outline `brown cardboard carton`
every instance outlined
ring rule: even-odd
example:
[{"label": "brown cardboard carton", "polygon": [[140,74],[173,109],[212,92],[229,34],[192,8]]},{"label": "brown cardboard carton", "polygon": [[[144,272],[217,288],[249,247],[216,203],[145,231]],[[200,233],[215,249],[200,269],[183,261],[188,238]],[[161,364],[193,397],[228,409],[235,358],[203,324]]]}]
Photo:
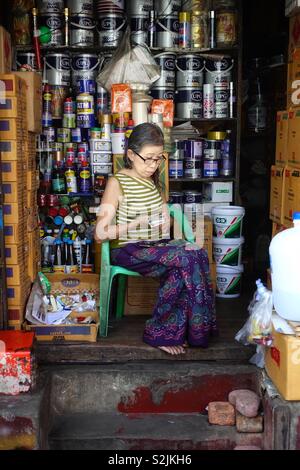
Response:
[{"label": "brown cardboard carton", "polygon": [[22,141],[23,139],[23,132],[26,127],[27,123],[26,121],[18,118],[19,119],[9,118],[1,118],[0,121],[0,140],[15,140]]},{"label": "brown cardboard carton", "polygon": [[16,203],[22,200],[24,191],[26,191],[26,187],[23,183],[21,179],[17,182],[3,182],[2,187],[3,192],[4,196],[4,202],[7,203]]},{"label": "brown cardboard carton", "polygon": [[9,73],[11,72],[12,60],[12,54],[11,37],[9,33],[6,29],[1,26],[0,27],[0,73],[3,74]]},{"label": "brown cardboard carton", "polygon": [[4,74],[0,74],[0,95],[2,98],[23,96],[22,97],[26,98],[26,82],[14,72],[15,73]]},{"label": "brown cardboard carton", "polygon": [[1,99],[0,102],[0,118],[13,118],[15,119],[19,118],[25,121],[27,116],[26,111],[26,103],[25,98],[21,97],[7,97],[9,98]]},{"label": "brown cardboard carton", "polygon": [[42,78],[38,73],[34,72],[16,72],[16,75],[25,80],[26,84],[27,111],[28,132],[29,131],[36,133],[41,133],[42,129],[41,124],[42,126]]},{"label": "brown cardboard carton", "polygon": [[5,254],[6,264],[14,265],[18,265],[23,263],[26,251],[23,243],[19,243],[21,244],[7,244],[5,247]]},{"label": "brown cardboard carton", "polygon": [[25,188],[27,185],[26,177],[26,173],[25,173],[27,168],[25,162],[21,160],[5,161],[5,160],[1,162],[2,181],[5,182],[22,182],[22,185],[23,183]]},{"label": "brown cardboard carton", "polygon": [[24,142],[22,141],[9,140],[5,141],[6,140],[1,140],[0,142],[0,146],[1,158],[2,162],[24,161],[25,159],[25,151]]},{"label": "brown cardboard carton", "polygon": [[273,222],[272,227],[272,238],[273,238],[279,233],[282,231],[287,229],[287,227],[281,224],[280,224]]},{"label": "brown cardboard carton", "polygon": [[300,14],[296,14],[289,19],[289,41],[288,56],[289,60],[292,60],[293,54],[296,48],[300,46]]},{"label": "brown cardboard carton", "polygon": [[287,147],[288,165],[291,166],[300,167],[300,148],[299,144],[300,138],[300,108],[295,108],[289,112],[288,135],[288,149]]},{"label": "brown cardboard carton", "polygon": [[277,118],[276,141],[276,158],[275,156],[276,165],[284,166],[287,162],[288,133],[289,115],[288,111],[278,111],[277,114]]},{"label": "brown cardboard carton", "polygon": [[300,208],[300,168],[286,167],[284,171],[284,215],[282,223],[286,226],[289,227],[293,226],[293,212],[299,212]]},{"label": "brown cardboard carton", "polygon": [[283,198],[284,194],[284,168],[276,166],[271,166],[271,177],[270,200],[270,211],[269,215],[270,219],[274,222],[281,223],[283,222],[283,216],[284,202]]}]

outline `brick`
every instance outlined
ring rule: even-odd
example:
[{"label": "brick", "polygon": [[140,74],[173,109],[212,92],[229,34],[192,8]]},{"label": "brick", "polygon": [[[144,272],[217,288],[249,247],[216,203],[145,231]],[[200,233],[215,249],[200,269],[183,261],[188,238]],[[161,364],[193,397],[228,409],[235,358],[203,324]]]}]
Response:
[{"label": "brick", "polygon": [[208,417],[209,423],[222,426],[235,426],[235,410],[233,405],[228,402],[211,402],[208,406]]},{"label": "brick", "polygon": [[246,417],[242,415],[238,412],[236,412],[236,423],[237,431],[241,433],[262,433],[263,431],[263,416],[259,415],[255,417],[251,418]]},{"label": "brick", "polygon": [[258,415],[258,411],[260,404],[260,397],[254,392],[250,390],[246,390],[242,389],[243,390],[235,390],[230,393],[228,399],[230,403],[236,407],[236,410],[244,416],[251,418]]},{"label": "brick", "polygon": [[259,447],[255,446],[249,446],[251,445],[247,446],[246,445],[244,446],[237,446],[232,450],[239,450],[243,451],[244,450],[248,451],[248,450],[252,451],[263,450]]}]

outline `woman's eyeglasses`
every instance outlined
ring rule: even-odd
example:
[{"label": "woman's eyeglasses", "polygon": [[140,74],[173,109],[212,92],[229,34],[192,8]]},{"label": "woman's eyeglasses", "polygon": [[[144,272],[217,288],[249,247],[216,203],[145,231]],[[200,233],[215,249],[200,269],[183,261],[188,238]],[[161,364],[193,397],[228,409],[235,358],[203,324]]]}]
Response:
[{"label": "woman's eyeglasses", "polygon": [[161,157],[153,158],[145,158],[140,155],[140,154],[135,151],[133,152],[140,157],[144,162],[147,167],[149,167],[153,164],[157,165],[157,166],[161,164],[162,162],[166,160],[165,156],[163,155],[159,156]]}]

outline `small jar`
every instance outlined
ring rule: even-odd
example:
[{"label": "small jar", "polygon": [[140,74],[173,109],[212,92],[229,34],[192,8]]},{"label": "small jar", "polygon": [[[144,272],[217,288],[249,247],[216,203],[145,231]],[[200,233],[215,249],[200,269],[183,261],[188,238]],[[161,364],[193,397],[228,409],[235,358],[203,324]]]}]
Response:
[{"label": "small jar", "polygon": [[234,46],[237,42],[237,12],[232,2],[227,1],[228,7],[222,7],[217,9],[216,14],[216,37],[217,47],[230,47]]}]

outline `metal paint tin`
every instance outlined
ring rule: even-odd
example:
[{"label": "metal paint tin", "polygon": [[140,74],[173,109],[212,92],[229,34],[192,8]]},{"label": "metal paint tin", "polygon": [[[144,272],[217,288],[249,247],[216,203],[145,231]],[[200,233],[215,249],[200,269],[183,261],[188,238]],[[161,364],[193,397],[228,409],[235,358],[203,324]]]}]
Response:
[{"label": "metal paint tin", "polygon": [[16,63],[18,72],[19,71],[33,71],[37,70],[37,65],[36,60],[35,53],[27,52],[17,52]]},{"label": "metal paint tin", "polygon": [[219,160],[204,160],[203,167],[203,177],[211,178],[215,177],[219,177]]},{"label": "metal paint tin", "polygon": [[183,200],[184,204],[201,204],[202,200],[202,193],[198,191],[184,191]]},{"label": "metal paint tin", "polygon": [[176,116],[183,119],[202,118],[203,114],[203,98],[202,89],[188,88],[183,89],[179,89],[176,98]]},{"label": "metal paint tin", "polygon": [[83,93],[87,93],[94,94],[96,91],[96,79],[100,63],[99,58],[96,54],[77,54],[72,57],[71,65],[72,69],[72,83],[76,90],[77,94]]},{"label": "metal paint tin", "polygon": [[178,15],[174,14],[171,16],[167,16],[159,17],[157,21],[156,27],[157,41],[157,47],[166,48],[178,48],[179,30],[179,26]]},{"label": "metal paint tin", "polygon": [[54,46],[62,45],[63,43],[63,32],[64,20],[62,15],[60,14],[46,14],[41,16],[41,25],[47,26],[50,29],[51,33],[51,38],[48,44],[46,45],[51,46],[49,45]]},{"label": "metal paint tin", "polygon": [[150,93],[154,100],[155,99],[169,99],[174,100],[175,96],[175,90],[173,89],[174,90],[163,88],[152,88],[150,91]]},{"label": "metal paint tin", "polygon": [[45,14],[62,13],[64,8],[64,0],[39,0],[38,3],[38,11],[41,15]]},{"label": "metal paint tin", "polygon": [[184,145],[185,141],[180,141],[182,140],[175,139],[174,144],[174,151],[170,154],[170,158],[173,159],[183,159],[184,157]]},{"label": "metal paint tin", "polygon": [[229,89],[216,89],[216,87],[214,91],[215,111],[215,117],[218,118],[225,118],[229,117]]},{"label": "metal paint tin", "polygon": [[100,139],[90,139],[89,143],[90,145],[90,151],[99,152],[105,151],[107,153],[111,153],[112,146],[110,140]]},{"label": "metal paint tin", "polygon": [[132,0],[127,2],[127,13],[129,17],[139,16],[143,16],[145,18],[149,18],[149,12],[154,9],[153,8],[153,0]]},{"label": "metal paint tin", "polygon": [[171,179],[182,178],[183,176],[183,159],[169,159],[169,176]]},{"label": "metal paint tin", "polygon": [[170,88],[175,89],[175,70],[176,66],[175,63],[176,55],[172,53],[163,53],[154,56],[155,60],[160,67],[161,71],[161,75],[159,79],[154,83],[155,88],[159,87],[166,88]]},{"label": "metal paint tin", "polygon": [[183,192],[179,192],[173,191],[175,192],[169,192],[169,203],[172,204],[183,204]]},{"label": "metal paint tin", "polygon": [[182,2],[181,0],[155,0],[155,7],[154,9],[158,11],[158,14],[162,16],[164,15],[168,16],[180,11]]},{"label": "metal paint tin", "polygon": [[[95,8],[98,15],[99,16],[104,16],[108,14],[115,13],[122,14],[124,11],[124,0],[96,0],[95,4]],[[130,0],[131,4],[132,0]]]},{"label": "metal paint tin", "polygon": [[203,140],[194,140],[191,139],[184,141],[184,156],[186,160],[192,159],[196,159],[201,160],[203,156]]},{"label": "metal paint tin", "polygon": [[81,133],[81,129],[79,128],[75,128],[71,130],[72,138],[72,142],[75,143],[80,143],[82,139]]},{"label": "metal paint tin", "polygon": [[50,85],[66,86],[70,86],[71,68],[70,58],[69,55],[60,53],[51,53],[46,55],[45,59],[46,69],[46,74],[47,80]]},{"label": "metal paint tin", "polygon": [[136,44],[141,44],[146,43],[147,45],[148,36],[149,20],[147,17],[141,16],[132,16],[130,20],[131,34],[131,40]]},{"label": "metal paint tin", "polygon": [[204,74],[204,61],[202,57],[195,54],[186,54],[177,57],[176,62],[176,84],[177,88],[200,88],[203,86]]},{"label": "metal paint tin", "polygon": [[234,66],[234,59],[224,57],[223,59],[207,59],[205,63],[205,78],[206,76],[205,83],[214,85],[215,89],[229,89],[232,78],[232,70]]},{"label": "metal paint tin", "polygon": [[221,141],[204,139],[203,151],[204,159],[207,160],[219,160],[221,157]]},{"label": "metal paint tin", "polygon": [[76,16],[72,16],[70,19],[70,45],[73,46],[79,47],[94,46],[94,34],[95,24],[94,20],[92,16],[83,15],[81,14]]},{"label": "metal paint tin", "polygon": [[227,133],[226,131],[211,131],[207,133],[207,139],[210,140],[222,140],[226,139]]},{"label": "metal paint tin", "polygon": [[184,177],[194,179],[201,178],[202,176],[202,160],[200,159],[185,159],[184,162]]},{"label": "metal paint tin", "polygon": [[53,127],[45,127],[47,128],[43,128],[43,136],[45,137],[46,141],[51,142],[55,142],[56,136],[56,129]]},{"label": "metal paint tin", "polygon": [[113,48],[117,47],[123,35],[126,28],[126,20],[123,15],[117,14],[108,14],[104,17],[100,17],[98,24],[99,42],[100,47],[113,47]]},{"label": "metal paint tin", "polygon": [[94,127],[95,123],[94,108],[94,96],[86,93],[82,93],[76,97],[77,109],[77,127],[83,128],[87,128]]},{"label": "metal paint tin", "polygon": [[89,16],[93,16],[93,0],[67,0],[67,5],[69,9],[70,16],[81,14]]},{"label": "metal paint tin", "polygon": [[64,143],[69,143],[71,140],[71,130],[68,128],[58,128],[57,131],[57,142]]}]

